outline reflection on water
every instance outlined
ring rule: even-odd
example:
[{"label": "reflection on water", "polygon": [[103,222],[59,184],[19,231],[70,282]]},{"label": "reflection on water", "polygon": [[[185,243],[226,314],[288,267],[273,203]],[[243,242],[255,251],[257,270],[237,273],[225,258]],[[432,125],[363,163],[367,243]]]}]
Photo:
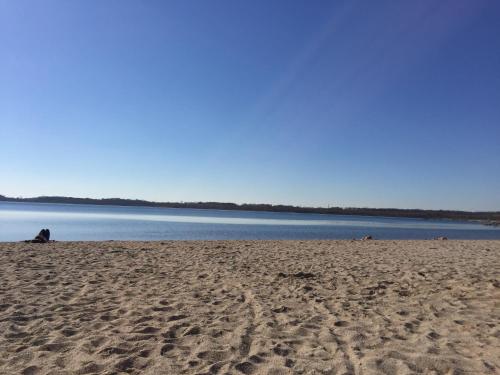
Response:
[{"label": "reflection on water", "polygon": [[264,239],[355,238],[368,234],[378,238],[397,239],[401,238],[416,239],[443,235],[452,238],[500,238],[500,229],[469,222],[378,217],[308,214],[188,209],[170,209],[166,208],[52,204],[0,203],[0,241],[15,241],[29,238],[42,227],[50,227],[56,240],[83,240],[128,239],[143,240],[176,239]]},{"label": "reflection on water", "polygon": [[[287,225],[310,226],[316,225],[339,226],[347,226],[405,228],[438,229],[473,229],[478,228],[476,224],[469,223],[443,222],[437,221],[405,222],[393,220],[389,221],[380,221],[380,218],[373,217],[356,217],[358,220],[327,219],[317,220],[311,220],[294,218],[286,219],[264,218],[225,217],[203,216],[206,212],[200,212],[199,216],[189,216],[164,214],[160,215],[147,214],[113,213],[106,212],[98,213],[76,212],[22,211],[6,210],[0,212],[0,218],[4,217],[14,220],[26,220],[35,217],[40,219],[93,220],[120,220],[153,221],[189,223],[219,224],[236,225]],[[490,226],[481,229],[492,229]],[[300,214],[306,216],[309,214]]]}]

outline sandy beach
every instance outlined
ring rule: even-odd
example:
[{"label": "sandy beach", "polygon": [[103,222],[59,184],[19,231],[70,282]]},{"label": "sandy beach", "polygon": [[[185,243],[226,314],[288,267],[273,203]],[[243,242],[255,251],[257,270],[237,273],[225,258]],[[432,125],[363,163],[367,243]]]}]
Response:
[{"label": "sandy beach", "polygon": [[410,374],[492,374],[500,372],[500,241],[233,241],[111,242],[59,242],[47,244],[0,243],[0,374]]}]

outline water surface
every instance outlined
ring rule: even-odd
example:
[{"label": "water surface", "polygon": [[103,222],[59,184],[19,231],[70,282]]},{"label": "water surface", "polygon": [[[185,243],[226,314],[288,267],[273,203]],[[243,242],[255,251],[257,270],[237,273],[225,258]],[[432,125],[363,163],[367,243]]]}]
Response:
[{"label": "water surface", "polygon": [[482,225],[477,223],[445,220],[433,220],[401,218],[268,212],[137,207],[63,204],[23,203],[0,202],[0,241],[16,241],[33,238],[41,228],[50,228],[54,240],[165,240],[169,239],[182,240],[211,239],[350,239],[370,235],[378,239],[427,239],[439,236],[445,236],[451,239],[500,239],[500,228]]}]

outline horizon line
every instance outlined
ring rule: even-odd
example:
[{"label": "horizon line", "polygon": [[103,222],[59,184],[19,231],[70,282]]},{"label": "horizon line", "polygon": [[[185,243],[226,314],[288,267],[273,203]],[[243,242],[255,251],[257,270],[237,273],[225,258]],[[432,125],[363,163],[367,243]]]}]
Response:
[{"label": "horizon line", "polygon": [[106,197],[97,198],[57,195],[45,195],[26,197],[20,196],[14,197],[10,197],[6,195],[0,194],[0,201],[4,199],[15,200],[24,200],[41,199],[45,198],[50,199],[66,199],[89,200],[99,201],[114,200],[118,200],[134,202],[142,202],[150,204],[156,204],[160,205],[165,204],[178,204],[182,205],[191,204],[217,204],[230,205],[239,207],[244,206],[259,206],[282,207],[302,209],[333,210],[333,209],[348,210],[386,210],[409,211],[436,212],[474,213],[478,214],[482,213],[495,214],[500,214],[500,211],[493,210],[489,211],[480,210],[476,211],[471,211],[456,209],[434,209],[412,208],[381,207],[359,206],[336,206],[332,205],[324,206],[309,206],[303,205],[266,203],[262,202],[258,203],[253,203],[245,202],[241,203],[217,201],[203,201],[199,200],[187,201],[158,201],[134,198]]}]

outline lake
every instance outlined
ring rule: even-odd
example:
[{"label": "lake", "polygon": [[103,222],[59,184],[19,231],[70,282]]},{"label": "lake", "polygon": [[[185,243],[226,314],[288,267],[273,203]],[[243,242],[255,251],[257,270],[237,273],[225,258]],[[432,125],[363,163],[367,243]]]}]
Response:
[{"label": "lake", "polygon": [[451,239],[500,239],[500,228],[493,227],[465,221],[433,220],[402,218],[312,214],[188,209],[61,204],[23,203],[0,202],[0,241],[18,241],[32,238],[43,228],[50,228],[53,240],[187,240],[210,239],[352,239],[370,235],[377,239],[429,239],[440,236],[445,236]]}]

